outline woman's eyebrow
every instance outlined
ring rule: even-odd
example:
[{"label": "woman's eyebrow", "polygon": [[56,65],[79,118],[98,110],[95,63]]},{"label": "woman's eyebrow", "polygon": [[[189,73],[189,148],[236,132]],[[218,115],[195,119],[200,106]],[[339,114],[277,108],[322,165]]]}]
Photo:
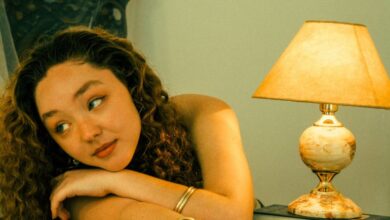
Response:
[{"label": "woman's eyebrow", "polygon": [[[101,81],[97,80],[90,80],[85,83],[77,90],[73,96],[74,100],[75,99],[82,95],[92,86],[103,84]],[[43,121],[47,120],[47,118],[51,117],[57,113],[58,113],[58,110],[51,110],[41,115]]]},{"label": "woman's eyebrow", "polygon": [[50,117],[51,117],[57,113],[59,111],[57,110],[52,110],[47,112],[43,114],[42,113],[41,119],[42,117],[42,121],[48,120],[46,119]]},{"label": "woman's eyebrow", "polygon": [[98,85],[100,84],[104,84],[101,81],[97,80],[91,80],[89,81],[88,81],[81,86],[75,93],[73,97],[75,98],[73,99],[75,99],[82,95],[92,86]]}]

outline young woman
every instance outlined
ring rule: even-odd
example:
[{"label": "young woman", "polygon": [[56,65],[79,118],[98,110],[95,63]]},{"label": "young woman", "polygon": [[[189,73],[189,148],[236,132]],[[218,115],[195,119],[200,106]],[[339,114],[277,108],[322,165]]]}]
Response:
[{"label": "young woman", "polygon": [[46,42],[38,46],[22,61],[2,99],[0,107],[0,205],[5,219],[46,219],[51,218],[70,219],[183,219],[186,215],[197,219],[251,219],[253,210],[253,192],[249,168],[243,152],[237,120],[232,110],[225,103],[210,97],[194,95],[184,95],[170,98],[163,89],[160,80],[128,41],[109,34],[102,30],[94,30],[78,27],[62,31]]}]

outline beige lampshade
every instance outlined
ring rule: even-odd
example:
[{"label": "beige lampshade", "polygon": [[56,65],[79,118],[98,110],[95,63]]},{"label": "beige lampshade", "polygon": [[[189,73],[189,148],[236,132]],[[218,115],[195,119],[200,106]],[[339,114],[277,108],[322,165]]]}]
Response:
[{"label": "beige lampshade", "polygon": [[264,80],[255,92],[253,97],[308,102],[337,104],[381,108],[390,108],[390,80],[372,40],[366,26],[357,24],[323,21],[306,21],[290,44],[274,65]]}]

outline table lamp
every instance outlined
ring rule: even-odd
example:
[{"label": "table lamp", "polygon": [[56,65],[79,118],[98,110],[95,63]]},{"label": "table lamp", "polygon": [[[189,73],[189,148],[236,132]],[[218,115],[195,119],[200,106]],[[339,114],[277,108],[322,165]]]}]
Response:
[{"label": "table lamp", "polygon": [[288,211],[294,214],[305,216],[321,218],[353,218],[360,217],[362,213],[361,209],[351,200],[345,197],[332,186],[331,179],[351,162],[355,153],[355,139],[352,133],[344,127],[342,123],[334,117],[339,105],[357,106],[390,109],[390,81],[386,71],[367,29],[365,25],[327,21],[306,21],[289,45],[282,54],[253,95],[254,98],[260,98],[318,103],[322,114],[321,118],[302,133],[299,142],[300,155],[304,163],[318,176],[320,183],[310,193],[299,197],[288,205]]}]

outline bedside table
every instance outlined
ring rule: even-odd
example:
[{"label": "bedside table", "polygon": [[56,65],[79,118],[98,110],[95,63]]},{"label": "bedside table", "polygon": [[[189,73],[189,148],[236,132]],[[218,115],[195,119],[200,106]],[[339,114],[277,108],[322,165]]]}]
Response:
[{"label": "bedside table", "polygon": [[[254,214],[254,220],[283,220],[304,219],[324,219],[322,218],[317,218],[301,216],[289,213],[287,210],[287,206],[283,205],[279,205],[275,204],[276,205],[272,205],[261,208],[255,209]],[[364,215],[360,218],[356,219],[357,220],[390,220],[390,216],[383,216],[368,214],[362,214]]]}]

